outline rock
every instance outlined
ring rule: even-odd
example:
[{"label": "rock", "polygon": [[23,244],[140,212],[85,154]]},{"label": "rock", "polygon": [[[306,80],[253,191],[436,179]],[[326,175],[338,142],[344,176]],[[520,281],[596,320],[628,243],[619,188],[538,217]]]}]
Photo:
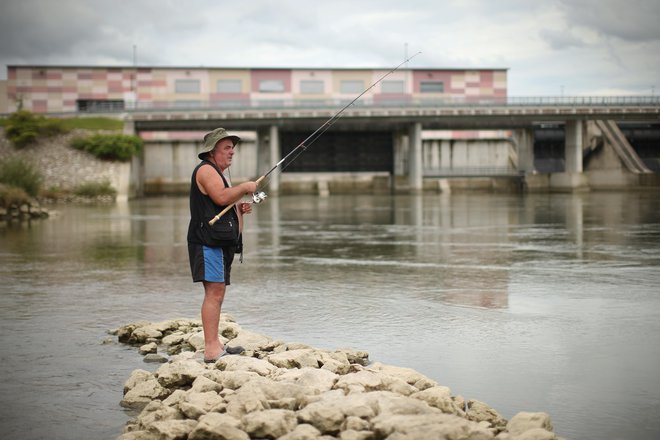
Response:
[{"label": "rock", "polygon": [[159,438],[157,434],[146,431],[133,431],[122,434],[117,440],[158,440]]},{"label": "rock", "polygon": [[407,396],[419,390],[399,379],[394,377],[368,370],[364,370],[357,372],[344,375],[339,378],[335,386],[336,389],[341,389],[348,393],[355,392],[383,391],[387,390],[399,393]]},{"label": "rock", "polygon": [[425,440],[431,438],[450,440],[494,440],[493,434],[476,423],[459,417],[447,414],[435,413],[436,414],[406,415],[380,415],[372,420],[374,432],[377,438],[386,438],[394,440],[414,439]]},{"label": "rock", "polygon": [[236,440],[249,440],[250,437],[240,427],[240,421],[232,416],[226,414],[210,413],[201,417],[198,423],[188,438],[188,440],[208,440],[213,439]]},{"label": "rock", "polygon": [[138,383],[126,393],[120,403],[121,406],[129,408],[140,408],[146,405],[155,399],[162,399],[166,397],[170,394],[170,391],[161,385],[157,379],[154,378]]},{"label": "rock", "polygon": [[237,371],[254,372],[262,376],[267,376],[277,370],[277,367],[267,361],[260,359],[241,356],[223,356],[215,363],[215,367],[221,370],[228,371]]},{"label": "rock", "polygon": [[164,363],[169,362],[167,358],[159,354],[154,353],[150,353],[146,355],[145,355],[143,359],[143,362],[150,363]]},{"label": "rock", "polygon": [[210,379],[205,376],[198,376],[193,382],[191,390],[197,392],[205,392],[212,391],[217,393],[221,391],[223,388],[222,384],[219,383]]},{"label": "rock", "polygon": [[176,331],[162,338],[162,344],[168,346],[181,344],[184,340],[187,340],[186,335],[184,332],[180,331]]},{"label": "rock", "polygon": [[160,339],[162,336],[162,332],[158,330],[151,325],[147,325],[145,326],[139,327],[134,330],[129,338],[128,342],[132,344],[140,344],[146,342],[148,339],[153,338]]},{"label": "rock", "polygon": [[253,332],[243,329],[231,342],[231,346],[242,346],[247,352],[266,351],[271,351],[281,343],[277,343],[272,338]]},{"label": "rock", "polygon": [[345,354],[350,364],[358,364],[364,366],[369,365],[369,356],[367,352],[363,351],[357,351],[349,349],[340,349],[335,351],[335,353],[341,353]]},{"label": "rock", "polygon": [[129,343],[129,341],[133,332],[136,328],[142,327],[149,324],[148,322],[144,321],[139,321],[139,322],[128,324],[117,329],[112,332],[118,336],[118,341],[124,343]]},{"label": "rock", "polygon": [[371,431],[371,424],[366,420],[362,418],[353,416],[347,416],[343,423],[341,428],[342,432],[347,430],[358,431]]},{"label": "rock", "polygon": [[150,429],[150,432],[157,434],[160,440],[186,440],[193,429],[194,429],[198,422],[194,420],[164,420],[153,424]]},{"label": "rock", "polygon": [[219,326],[219,334],[223,337],[231,340],[237,337],[241,331],[241,326],[234,322],[224,321],[220,321]]},{"label": "rock", "polygon": [[211,411],[219,410],[225,408],[226,404],[223,398],[213,391],[203,392],[198,392],[191,390],[186,394],[185,398],[179,402],[178,406],[182,413],[191,419],[197,419]]},{"label": "rock", "polygon": [[326,370],[315,368],[304,367],[304,368],[289,370],[284,370],[273,378],[277,381],[290,383],[313,388],[321,392],[328,391],[333,388],[339,377],[338,375]]},{"label": "rock", "polygon": [[373,433],[369,431],[360,431],[349,429],[347,430],[343,430],[338,437],[342,440],[371,440],[375,438]]},{"label": "rock", "polygon": [[242,420],[245,431],[253,438],[278,438],[294,430],[297,425],[297,419],[294,411],[278,409],[271,409],[262,411],[249,413],[244,416]]},{"label": "rock", "polygon": [[499,415],[496,410],[495,410],[486,404],[477,400],[469,400],[467,404],[468,408],[466,415],[468,419],[478,422],[484,421],[499,430],[503,430],[507,426],[507,421]]},{"label": "rock", "polygon": [[321,436],[321,432],[313,426],[309,424],[304,423],[296,426],[294,430],[283,436],[277,440],[316,440]]},{"label": "rock", "polygon": [[253,372],[235,371],[228,371],[212,370],[205,373],[204,376],[222,385],[224,389],[236,390],[240,388],[245,384],[256,378],[262,377],[257,373]]},{"label": "rock", "polygon": [[182,413],[177,409],[166,405],[159,401],[154,401],[149,403],[137,417],[137,428],[148,431],[152,427],[154,423],[165,420],[181,420],[184,418]]},{"label": "rock", "polygon": [[162,386],[172,388],[172,387],[190,385],[199,376],[204,375],[208,370],[201,364],[193,360],[178,360],[173,362],[165,364],[156,371],[155,375]]},{"label": "rock", "polygon": [[133,388],[139,383],[144,382],[150,379],[155,379],[154,375],[150,372],[145,370],[139,369],[135,369],[131,374],[124,384],[123,394],[126,394],[129,390]]},{"label": "rock", "polygon": [[440,386],[435,386],[413,394],[410,397],[421,400],[431,406],[439,409],[444,413],[464,416],[465,414],[463,410],[458,406],[452,398],[450,389],[448,387]]},{"label": "rock", "polygon": [[557,438],[554,433],[546,430],[542,428],[532,428],[534,429],[528,430],[521,434],[514,437],[515,440],[556,440]]},{"label": "rock", "polygon": [[296,349],[273,354],[267,356],[267,361],[278,367],[285,368],[305,368],[303,367],[319,368],[320,366],[319,360],[315,354],[315,350],[311,349]]},{"label": "rock", "polygon": [[475,399],[466,403],[464,397],[451,395],[450,389],[411,369],[376,363],[368,365],[368,353],[344,349],[331,352],[296,343],[286,344],[243,329],[231,319],[221,319],[219,326],[221,338],[230,340],[232,345],[243,345],[247,351],[241,356],[224,356],[213,365],[202,364],[195,347],[204,348],[203,333],[200,321],[178,319],[156,323],[136,323],[121,327],[114,332],[123,341],[133,343],[143,341],[139,351],[146,352],[145,361],[162,345],[170,352],[179,352],[153,374],[144,370],[135,370],[124,385],[123,407],[143,408],[137,418],[127,424],[121,440],[179,439],[225,439],[246,440],[250,438],[293,440],[320,439],[369,440],[384,439],[393,440],[439,438],[447,440],[493,440],[497,434],[497,440],[558,440],[553,432],[550,417],[544,413],[519,413],[508,423],[491,407]]},{"label": "rock", "polygon": [[529,430],[537,428],[541,428],[547,431],[553,432],[553,427],[549,414],[542,412],[520,412],[513,416],[506,426],[506,430],[512,435],[517,436]]},{"label": "rock", "polygon": [[343,410],[341,401],[339,399],[335,400],[323,400],[309,404],[297,413],[300,421],[307,423],[313,426],[322,433],[327,434],[335,434],[339,432],[344,421],[345,416]]}]

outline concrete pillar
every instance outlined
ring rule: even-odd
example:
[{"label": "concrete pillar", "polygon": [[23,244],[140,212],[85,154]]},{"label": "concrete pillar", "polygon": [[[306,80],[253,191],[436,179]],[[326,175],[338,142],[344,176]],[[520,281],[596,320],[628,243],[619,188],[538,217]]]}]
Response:
[{"label": "concrete pillar", "polygon": [[[269,132],[269,141],[270,163],[269,170],[279,162],[281,158],[281,151],[279,139],[279,128],[275,125],[271,125]],[[272,195],[277,195],[279,191],[280,175],[280,170],[274,170],[269,177],[269,188]]]},{"label": "concrete pillar", "polygon": [[565,130],[565,173],[582,173],[583,169],[583,122],[579,120],[575,121],[566,121]]},{"label": "concrete pillar", "polygon": [[516,130],[514,137],[516,144],[518,160],[517,165],[517,170],[522,173],[527,174],[535,171],[534,160],[534,137],[533,130],[530,128]]},{"label": "concrete pillar", "polygon": [[123,130],[123,134],[128,135],[134,135],[136,134],[135,129],[135,124],[134,120],[130,119],[125,119],[127,120],[124,120]]},{"label": "concrete pillar", "polygon": [[409,165],[408,169],[409,177],[409,184],[411,191],[421,191],[423,187],[422,181],[423,179],[423,165],[422,148],[421,123],[415,122],[409,128]]}]

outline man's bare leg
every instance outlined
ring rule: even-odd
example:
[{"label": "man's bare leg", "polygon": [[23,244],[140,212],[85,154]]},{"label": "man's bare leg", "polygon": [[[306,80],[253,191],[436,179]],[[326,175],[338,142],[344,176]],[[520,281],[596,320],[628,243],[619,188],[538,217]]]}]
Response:
[{"label": "man's bare leg", "polygon": [[205,294],[201,310],[201,314],[204,334],[205,346],[205,353],[204,358],[207,360],[217,358],[222,352],[224,348],[219,340],[218,333],[219,320],[226,287],[225,283],[209,282],[203,281]]}]

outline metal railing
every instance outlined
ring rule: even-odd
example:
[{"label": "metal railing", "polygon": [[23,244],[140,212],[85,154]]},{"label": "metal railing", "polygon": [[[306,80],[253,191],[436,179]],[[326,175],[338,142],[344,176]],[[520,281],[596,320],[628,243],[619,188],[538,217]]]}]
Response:
[{"label": "metal railing", "polygon": [[[367,97],[355,102],[350,108],[375,108],[392,109],[401,108],[453,108],[457,107],[476,108],[503,107],[579,107],[583,106],[596,107],[621,106],[660,107],[660,96],[534,96],[530,97],[457,97],[435,98],[415,98],[395,100],[377,100]],[[92,104],[88,103],[86,109],[78,112],[83,113],[105,113],[155,111],[237,111],[260,110],[301,110],[336,109],[345,106],[350,100],[333,98],[322,100],[280,99],[274,100],[252,99],[229,101],[175,101],[125,102],[119,105],[116,101],[110,102],[97,101]]]}]

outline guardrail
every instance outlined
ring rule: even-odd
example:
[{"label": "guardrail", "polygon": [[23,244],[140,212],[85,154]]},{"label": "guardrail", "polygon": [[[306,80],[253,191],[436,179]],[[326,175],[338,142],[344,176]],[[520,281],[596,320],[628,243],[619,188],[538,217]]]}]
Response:
[{"label": "guardrail", "polygon": [[[576,107],[587,106],[598,107],[619,106],[660,107],[660,96],[534,96],[532,97],[505,97],[499,98],[465,97],[392,99],[388,100],[376,99],[367,97],[355,102],[351,107],[360,108],[418,108],[467,107],[476,108],[499,107]],[[121,101],[87,103],[87,108],[75,113],[102,113],[166,111],[238,111],[272,109],[300,109],[305,110],[342,108],[352,100],[346,99],[305,100],[296,99],[247,100],[186,101],[125,102]]]}]

